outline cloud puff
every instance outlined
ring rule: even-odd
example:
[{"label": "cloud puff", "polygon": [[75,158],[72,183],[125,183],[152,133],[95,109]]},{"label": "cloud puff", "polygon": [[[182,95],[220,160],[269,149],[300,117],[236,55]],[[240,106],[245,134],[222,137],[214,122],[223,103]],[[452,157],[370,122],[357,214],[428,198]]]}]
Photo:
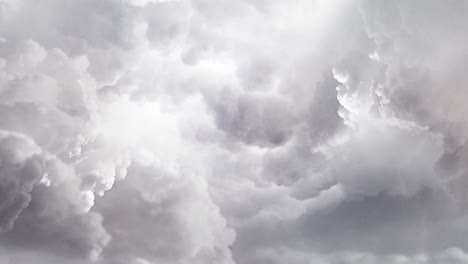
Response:
[{"label": "cloud puff", "polygon": [[40,180],[42,171],[42,165],[39,157],[40,149],[32,140],[23,135],[2,131],[1,134],[1,164],[0,168],[2,177],[0,186],[2,190],[1,193],[2,198],[1,209],[1,220],[0,229],[3,233],[11,230],[14,222],[23,209],[27,207],[31,199],[31,193],[34,183]]}]

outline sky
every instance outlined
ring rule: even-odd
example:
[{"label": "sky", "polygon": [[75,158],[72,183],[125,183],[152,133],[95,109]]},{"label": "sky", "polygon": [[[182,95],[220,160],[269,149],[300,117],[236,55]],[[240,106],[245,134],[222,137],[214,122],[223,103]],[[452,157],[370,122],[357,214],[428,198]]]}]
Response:
[{"label": "sky", "polygon": [[468,0],[287,0],[0,0],[0,264],[399,264],[468,264],[468,105]]}]

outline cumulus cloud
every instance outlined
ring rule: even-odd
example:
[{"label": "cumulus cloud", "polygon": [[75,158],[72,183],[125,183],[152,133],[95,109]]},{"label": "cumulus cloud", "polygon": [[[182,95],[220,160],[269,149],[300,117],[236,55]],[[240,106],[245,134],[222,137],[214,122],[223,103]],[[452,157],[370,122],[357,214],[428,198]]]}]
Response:
[{"label": "cumulus cloud", "polygon": [[463,0],[432,1],[257,0],[251,1],[167,0],[37,0],[0,0],[0,263],[163,264],[356,263],[468,263],[466,196],[468,126],[466,98],[467,5]]},{"label": "cumulus cloud", "polygon": [[2,233],[11,230],[14,222],[23,209],[27,207],[31,199],[31,193],[34,183],[40,179],[42,167],[39,157],[40,149],[32,140],[20,134],[15,134],[10,132],[2,131],[2,144],[1,155],[2,165],[1,163],[2,178],[0,186],[2,190],[1,219],[1,229]]}]

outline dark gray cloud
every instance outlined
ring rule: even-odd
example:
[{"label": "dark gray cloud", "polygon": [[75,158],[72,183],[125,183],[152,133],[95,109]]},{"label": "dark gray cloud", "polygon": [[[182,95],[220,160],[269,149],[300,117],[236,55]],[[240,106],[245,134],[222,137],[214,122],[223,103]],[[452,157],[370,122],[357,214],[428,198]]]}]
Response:
[{"label": "dark gray cloud", "polygon": [[165,0],[39,0],[0,0],[0,262],[20,264],[38,263],[107,264],[235,264],[287,263],[294,264],[413,263],[428,264],[468,262],[466,211],[468,116],[465,100],[468,81],[465,72],[468,49],[467,5],[463,0],[431,1],[257,0],[253,1]]}]

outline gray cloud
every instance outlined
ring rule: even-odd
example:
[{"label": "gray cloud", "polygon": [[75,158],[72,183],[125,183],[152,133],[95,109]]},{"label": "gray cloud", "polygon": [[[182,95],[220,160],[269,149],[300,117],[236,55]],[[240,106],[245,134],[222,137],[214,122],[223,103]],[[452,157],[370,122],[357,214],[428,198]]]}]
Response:
[{"label": "gray cloud", "polygon": [[42,170],[42,165],[38,156],[40,153],[40,148],[30,139],[20,134],[2,131],[1,136],[1,149],[0,154],[1,164],[0,168],[2,177],[0,183],[2,200],[0,208],[1,215],[0,230],[3,233],[11,230],[14,222],[23,209],[27,207],[31,199],[31,193],[34,183],[40,179]]}]

